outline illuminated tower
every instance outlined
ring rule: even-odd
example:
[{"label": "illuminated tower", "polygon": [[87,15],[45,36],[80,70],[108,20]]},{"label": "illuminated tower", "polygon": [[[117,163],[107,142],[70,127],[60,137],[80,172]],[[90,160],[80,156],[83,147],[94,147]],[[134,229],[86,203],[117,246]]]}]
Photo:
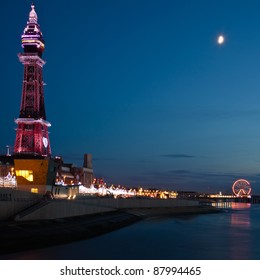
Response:
[{"label": "illuminated tower", "polygon": [[44,91],[43,89],[44,85],[42,73],[45,62],[42,58],[42,56],[44,49],[44,42],[40,26],[37,22],[38,18],[36,13],[34,4],[32,4],[28,22],[21,37],[22,41],[22,46],[25,52],[18,54],[20,62],[24,65],[24,72],[20,110],[19,118],[15,120],[17,126],[16,137],[14,147],[14,154],[22,154],[46,156],[51,156],[51,151],[49,139],[48,129],[51,125],[46,119],[44,100]]}]

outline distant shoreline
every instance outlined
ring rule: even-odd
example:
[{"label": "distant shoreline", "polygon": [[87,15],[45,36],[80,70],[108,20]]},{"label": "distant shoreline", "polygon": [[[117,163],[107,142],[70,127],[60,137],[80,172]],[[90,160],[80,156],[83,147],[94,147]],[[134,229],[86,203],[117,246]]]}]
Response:
[{"label": "distant shoreline", "polygon": [[188,207],[158,208],[132,209],[116,210],[104,213],[86,215],[50,220],[28,221],[24,222],[6,221],[0,223],[0,259],[8,259],[8,254],[9,254],[36,249],[41,249],[47,247],[60,245],[91,238],[119,229],[148,218],[157,217],[177,217],[189,215],[207,214],[220,212],[220,210],[210,206],[190,206]]}]

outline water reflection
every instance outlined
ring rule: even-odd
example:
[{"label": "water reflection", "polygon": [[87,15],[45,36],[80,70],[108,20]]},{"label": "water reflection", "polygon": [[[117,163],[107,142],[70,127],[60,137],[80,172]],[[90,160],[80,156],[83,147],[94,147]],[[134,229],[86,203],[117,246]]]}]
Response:
[{"label": "water reflection", "polygon": [[231,212],[230,221],[231,226],[229,227],[230,237],[231,235],[230,247],[231,259],[253,259],[252,250],[254,243],[252,237],[252,231],[251,222],[250,211],[248,211],[252,205],[245,203],[238,203],[231,206],[234,211]]},{"label": "water reflection", "polygon": [[248,212],[244,213],[239,213],[235,212],[231,214],[231,224],[234,226],[246,227],[250,227],[251,223],[250,216]]},{"label": "water reflection", "polygon": [[[250,212],[248,211],[232,211],[231,214],[231,223],[232,225],[241,226],[245,226],[249,227],[251,223],[250,220]],[[246,203],[228,202],[215,202],[217,203],[212,203],[213,206],[217,208],[224,209],[241,210],[248,209],[252,206],[251,205],[250,203]]]},{"label": "water reflection", "polygon": [[251,204],[249,203],[242,203],[232,202],[231,204],[231,208],[234,209],[247,209],[251,207]]},{"label": "water reflection", "polygon": [[217,208],[223,209],[222,208],[226,209],[224,208],[230,209],[228,208],[235,209],[247,209],[251,207],[251,204],[250,203],[246,203],[232,202],[221,201],[219,202],[213,202],[212,205],[213,206]]},{"label": "water reflection", "polygon": [[220,208],[220,209],[223,208],[231,208],[232,206],[232,202],[213,202],[212,205],[213,207]]}]

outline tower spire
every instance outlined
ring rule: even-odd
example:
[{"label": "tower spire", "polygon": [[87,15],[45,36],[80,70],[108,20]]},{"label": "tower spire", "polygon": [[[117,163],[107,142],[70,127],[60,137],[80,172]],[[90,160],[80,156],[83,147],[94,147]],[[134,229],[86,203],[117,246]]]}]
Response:
[{"label": "tower spire", "polygon": [[29,22],[32,23],[37,23],[38,19],[38,18],[37,14],[35,10],[35,6],[33,2],[31,5],[31,10],[29,14]]},{"label": "tower spire", "polygon": [[14,148],[14,154],[29,154],[45,156],[50,156],[51,154],[48,129],[51,125],[46,119],[44,100],[43,77],[43,67],[46,63],[42,58],[42,54],[44,50],[44,42],[40,27],[37,21],[38,19],[33,3],[29,15],[29,19],[21,37],[22,41],[22,46],[25,52],[18,54],[20,62],[24,65],[24,74],[19,118],[15,121],[18,126],[16,132],[16,138]]},{"label": "tower spire", "polygon": [[29,53],[33,53],[37,52],[40,57],[41,57],[45,47],[42,33],[40,29],[40,25],[38,23],[38,18],[37,14],[35,10],[35,6],[32,2],[31,9],[31,10],[29,14],[29,19],[23,33],[21,37],[22,41],[22,48],[23,46],[25,52]]}]

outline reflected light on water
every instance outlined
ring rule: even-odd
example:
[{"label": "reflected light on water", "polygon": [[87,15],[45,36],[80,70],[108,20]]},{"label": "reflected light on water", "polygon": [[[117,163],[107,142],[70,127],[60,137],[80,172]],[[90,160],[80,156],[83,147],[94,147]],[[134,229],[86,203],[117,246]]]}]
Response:
[{"label": "reflected light on water", "polygon": [[231,208],[234,209],[247,209],[251,207],[251,204],[249,203],[240,203],[232,202],[231,204]]},{"label": "reflected light on water", "polygon": [[244,227],[250,227],[251,224],[249,215],[247,214],[249,213],[232,213],[231,218],[231,224],[234,225]]},{"label": "reflected light on water", "polygon": [[227,258],[230,259],[250,259],[252,252],[252,242],[250,232],[252,224],[251,223],[250,211],[249,211],[252,207],[250,203],[228,202],[217,202],[212,204],[215,208],[226,209],[225,213],[226,213],[227,222],[231,226],[227,226],[227,233],[226,237],[229,239],[228,246],[224,246],[224,250],[226,250]]},{"label": "reflected light on water", "polygon": [[[231,214],[231,224],[233,225],[240,226],[244,226],[249,227],[250,225],[250,219],[249,212],[246,212],[236,211],[232,213]],[[238,210],[248,209],[252,206],[251,205],[250,203],[246,203],[228,202],[215,202],[217,203],[212,203],[213,206],[217,208],[227,209]]]},{"label": "reflected light on water", "polygon": [[250,203],[246,203],[230,202],[215,202],[211,204],[213,205],[211,206],[213,206],[217,208],[223,208],[240,209],[247,209],[251,207],[251,204]]}]

